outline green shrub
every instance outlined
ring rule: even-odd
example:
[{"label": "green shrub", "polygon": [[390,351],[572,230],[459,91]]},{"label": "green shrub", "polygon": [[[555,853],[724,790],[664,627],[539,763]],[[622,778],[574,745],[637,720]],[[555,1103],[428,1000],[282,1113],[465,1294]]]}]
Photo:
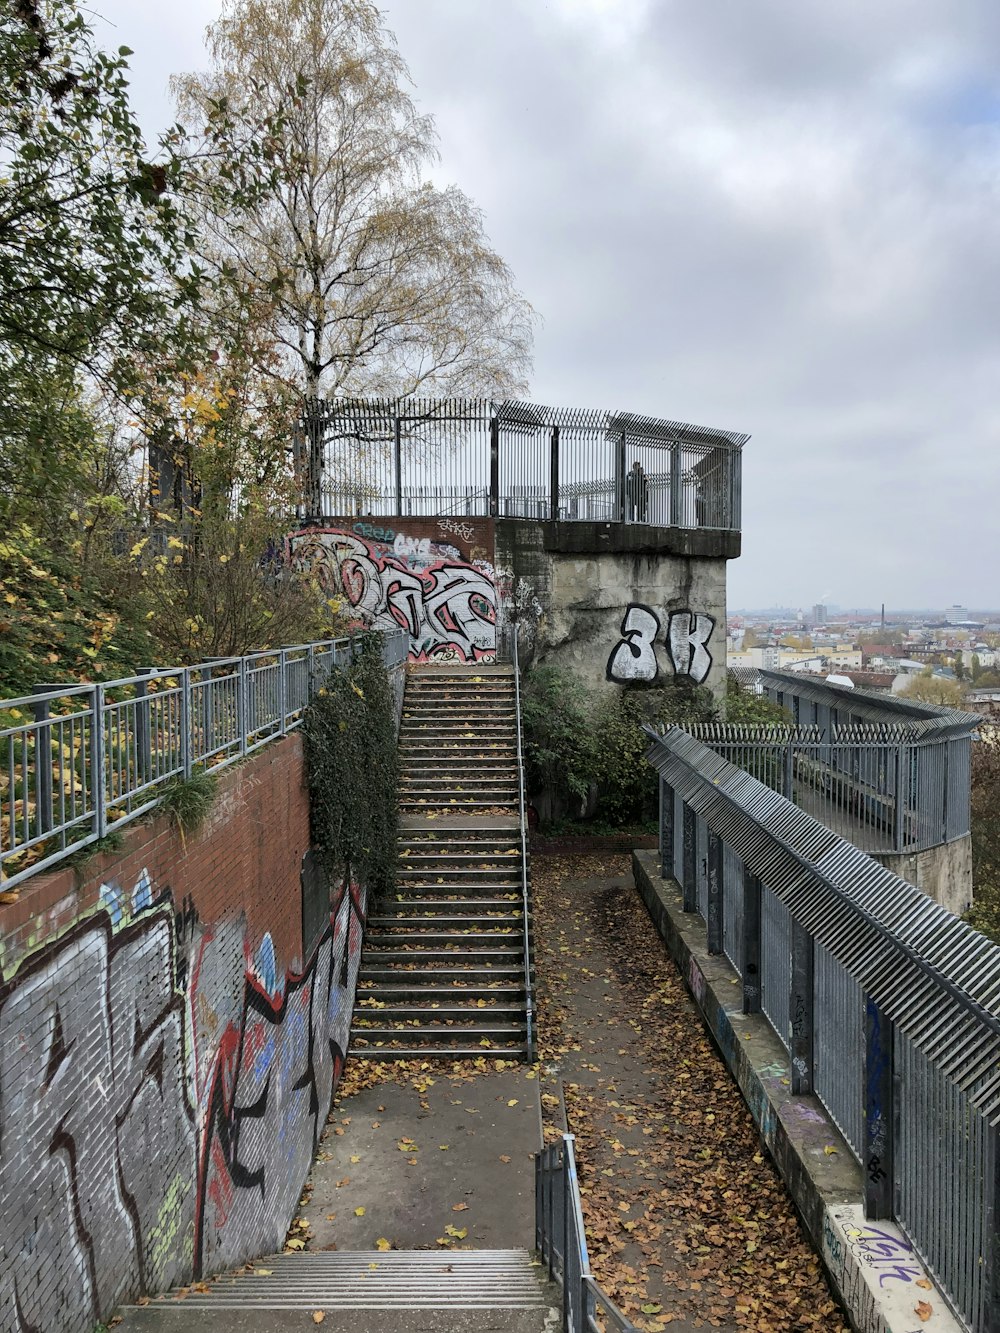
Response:
[{"label": "green shrub", "polygon": [[312,842],[329,877],[363,878],[374,895],[394,892],[396,881],[398,766],[394,699],[382,652],[382,635],[370,632],[354,638],[355,660],[349,667],[335,668],[305,712],[304,730],[309,786]]},{"label": "green shrub", "polygon": [[623,690],[602,704],[597,716],[596,739],[598,793],[597,818],[615,827],[624,827],[645,822],[654,816],[657,808],[658,790],[656,774],[645,758],[650,742],[642,728],[644,723],[656,727],[714,720],[717,714],[715,699],[708,690],[688,683],[684,678],[676,678],[663,688],[639,691]]},{"label": "green shrub", "polygon": [[585,686],[568,674],[553,667],[533,668],[524,679],[521,697],[526,777],[529,791],[534,794],[548,793],[555,807],[580,811],[587,802],[594,779],[596,762],[592,696]]}]

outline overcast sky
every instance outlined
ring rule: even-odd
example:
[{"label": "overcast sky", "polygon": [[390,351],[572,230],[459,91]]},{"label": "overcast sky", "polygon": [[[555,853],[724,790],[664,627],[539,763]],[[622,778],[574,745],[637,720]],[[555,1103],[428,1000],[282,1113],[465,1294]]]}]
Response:
[{"label": "overcast sky", "polygon": [[[729,606],[789,604],[998,607],[1000,442],[1000,5],[994,0],[492,0],[384,0],[383,8],[412,74],[419,104],[436,118],[442,157],[434,179],[458,184],[484,209],[489,234],[543,320],[537,335],[533,397],[544,403],[625,409],[752,433],[744,454],[743,558],[729,566]],[[94,8],[114,24],[105,40],[134,47],[134,105],[150,137],[171,118],[165,85],[171,72],[204,66],[202,29],[219,12],[218,0],[94,0]]]}]

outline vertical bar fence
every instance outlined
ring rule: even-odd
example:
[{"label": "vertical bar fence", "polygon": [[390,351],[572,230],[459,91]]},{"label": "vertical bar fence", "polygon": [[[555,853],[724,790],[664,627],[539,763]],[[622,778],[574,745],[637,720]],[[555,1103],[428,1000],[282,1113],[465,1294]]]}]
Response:
[{"label": "vertical bar fence", "polygon": [[[304,709],[333,668],[352,661],[352,640],[337,639],[209,661],[191,667],[147,669],[139,675],[101,684],[39,686],[28,696],[0,701],[0,889],[9,889],[155,808],[168,780],[189,777],[196,768],[222,768],[300,726]],[[395,668],[406,660],[409,638],[401,629],[382,636],[385,666]]]},{"label": "vertical bar fence", "polygon": [[[874,1226],[882,1217],[896,1220],[963,1325],[976,1333],[1000,1333],[1000,1138],[1000,948],[786,799],[677,727],[660,736],[650,730],[650,761],[660,774],[660,868],[680,885],[684,910],[703,916],[709,953],[719,944],[741,980],[744,1013],[762,1012],[787,1050],[792,1095],[813,1094],[823,1103],[861,1167],[865,1213]],[[704,844],[709,864],[702,893],[697,858]]]}]

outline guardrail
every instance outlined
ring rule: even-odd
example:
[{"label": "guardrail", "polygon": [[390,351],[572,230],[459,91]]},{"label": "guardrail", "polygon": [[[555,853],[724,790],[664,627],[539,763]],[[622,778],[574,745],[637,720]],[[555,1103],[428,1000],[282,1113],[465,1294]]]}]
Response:
[{"label": "guardrail", "polygon": [[441,515],[512,517],[542,520],[619,522],[739,530],[741,511],[741,452],[747,435],[621,412],[561,409],[524,402],[477,399],[308,399],[296,443],[301,471],[306,480],[305,515],[311,522],[319,517]]},{"label": "guardrail", "polygon": [[743,1012],[764,1013],[788,1053],[792,1095],[815,1094],[825,1105],[861,1165],[866,1217],[895,1219],[938,1282],[958,1316],[977,1333],[1000,1332],[1000,947],[765,785],[677,727],[661,736],[650,730],[649,760],[660,775],[660,873],[681,885],[684,910],[705,918],[708,953],[725,954],[741,979]]},{"label": "guardrail", "polygon": [[531,941],[529,921],[528,852],[526,805],[520,689],[520,674],[518,652],[518,629],[514,623],[509,637],[514,676],[516,725],[519,810],[519,824],[521,844],[522,902],[525,1001],[526,1005],[526,1049],[528,1062],[533,1064],[535,1057],[533,998],[531,971]]},{"label": "guardrail", "polygon": [[[157,668],[111,682],[79,685],[38,685],[31,695],[0,701],[0,714],[12,719],[0,728],[0,887],[7,890],[150,811],[158,804],[164,784],[202,767],[223,768],[299,726],[303,710],[330,670],[351,661],[356,640],[343,638],[212,660],[191,667]],[[383,636],[383,654],[388,668],[406,661],[409,639],[402,629]]]},{"label": "guardrail", "polygon": [[535,1245],[542,1259],[547,1265],[550,1277],[559,1282],[562,1288],[564,1333],[600,1333],[609,1328],[625,1333],[637,1333],[636,1326],[624,1316],[612,1300],[603,1291],[591,1273],[575,1158],[574,1135],[565,1133],[555,1142],[541,1149],[535,1160]]},{"label": "guardrail", "polygon": [[921,733],[915,738],[908,726],[873,723],[831,730],[813,725],[694,723],[684,729],[718,753],[808,811],[847,840],[866,851],[896,853],[925,850],[968,835],[970,827],[971,735],[953,736]]}]

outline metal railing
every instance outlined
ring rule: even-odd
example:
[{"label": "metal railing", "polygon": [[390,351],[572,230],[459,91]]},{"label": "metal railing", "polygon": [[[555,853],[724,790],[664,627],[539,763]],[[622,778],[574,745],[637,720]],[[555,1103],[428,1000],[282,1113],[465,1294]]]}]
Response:
[{"label": "metal railing", "polygon": [[[299,726],[304,708],[332,668],[352,661],[355,639],[336,639],[208,661],[191,667],[150,669],[132,677],[96,684],[38,686],[31,695],[0,701],[0,884],[8,889],[154,809],[165,783],[174,778],[188,778],[196,768],[222,768]],[[406,662],[409,640],[405,630],[384,635],[383,652],[387,668]]]},{"label": "metal railing", "polygon": [[685,728],[697,739],[774,790],[779,791],[850,842],[868,852],[898,853],[920,851],[966,836],[970,830],[971,732],[957,735],[893,724],[870,722],[851,726],[694,723]]},{"label": "metal railing", "polygon": [[668,526],[739,530],[741,510],[741,449],[749,436],[625,413],[557,409],[516,401],[414,399],[308,400],[297,440],[300,470],[306,481],[305,519],[353,516],[463,515],[582,521],[647,523]]},{"label": "metal railing", "polygon": [[635,1333],[635,1327],[603,1291],[591,1273],[574,1151],[574,1136],[565,1132],[557,1141],[541,1149],[535,1160],[535,1245],[552,1278],[562,1286],[562,1327],[565,1333],[599,1333],[608,1328],[624,1333]]},{"label": "metal railing", "polygon": [[651,731],[650,761],[661,777],[660,838],[661,873],[682,885],[684,911],[697,911],[702,898],[708,953],[726,953],[727,913],[739,913],[739,954],[729,958],[742,980],[742,1011],[764,1014],[787,1050],[792,1095],[815,1094],[831,1114],[861,1165],[866,1216],[896,1219],[966,1327],[982,1333],[1000,1330],[1000,947],[774,791],[677,727],[661,736]]},{"label": "metal railing", "polygon": [[517,624],[513,624],[509,638],[514,677],[518,782],[518,801],[521,848],[522,902],[525,1000],[526,1010],[526,1056],[529,1063],[534,1063],[535,1049],[529,911],[530,905],[528,881],[528,845],[520,685]]}]

